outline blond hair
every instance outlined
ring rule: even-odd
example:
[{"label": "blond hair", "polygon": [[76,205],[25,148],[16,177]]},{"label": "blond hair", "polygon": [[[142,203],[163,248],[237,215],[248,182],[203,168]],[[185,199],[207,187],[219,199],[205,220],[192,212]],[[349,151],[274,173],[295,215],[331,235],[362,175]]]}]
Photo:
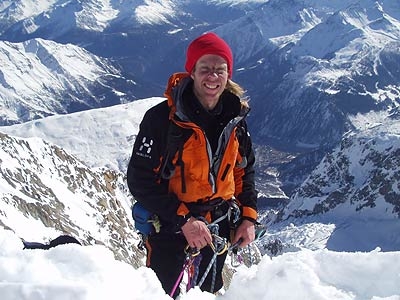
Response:
[{"label": "blond hair", "polygon": [[249,100],[247,96],[245,96],[245,92],[246,92],[239,84],[230,79],[228,79],[226,87],[226,91],[227,90],[240,98],[241,100],[242,105],[249,106],[248,103]]}]

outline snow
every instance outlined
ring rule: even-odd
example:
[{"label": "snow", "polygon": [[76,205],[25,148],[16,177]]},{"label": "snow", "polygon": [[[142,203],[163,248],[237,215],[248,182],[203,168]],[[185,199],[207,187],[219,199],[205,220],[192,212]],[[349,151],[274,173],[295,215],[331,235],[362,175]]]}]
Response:
[{"label": "snow", "polygon": [[53,143],[63,148],[83,161],[90,167],[105,167],[125,172],[132,149],[135,136],[139,129],[139,125],[146,110],[165,99],[161,97],[154,97],[105,108],[95,109],[64,115],[58,115],[16,125],[0,127],[0,131],[16,136],[27,138],[30,137],[39,137],[45,140]]},{"label": "snow", "polygon": [[142,24],[160,24],[164,23],[169,24],[168,18],[172,18],[176,15],[175,9],[175,5],[172,1],[164,0],[160,0],[156,1],[144,0],[145,5],[140,5],[135,8],[135,14],[138,21]]},{"label": "snow", "polygon": [[[135,8],[135,16],[137,20],[140,24],[171,24],[171,20],[173,20],[182,8],[180,7],[184,1],[159,0],[155,1],[147,0],[143,0],[143,4],[139,5]],[[250,0],[252,1],[244,0],[214,0],[208,2],[218,5],[229,5],[233,6],[242,4],[255,3],[264,3],[268,1],[263,0]]]},{"label": "snow", "polygon": [[[240,266],[234,276],[230,286],[223,295],[214,295],[195,288],[180,296],[180,300],[199,299],[246,299],[271,300],[292,299],[323,300],[327,299],[358,300],[400,300],[400,252],[382,252],[378,249],[368,252],[335,252],[324,249],[315,251],[303,249],[298,251],[286,253],[272,258],[264,256],[259,264],[251,267]],[[46,250],[23,250],[23,242],[9,230],[0,229],[0,292],[2,300],[35,300],[72,299],[76,300],[103,299],[171,299],[163,290],[154,272],[146,267],[134,269],[131,265],[115,260],[111,251],[100,245],[82,246],[75,244],[62,245]]]},{"label": "snow", "polygon": [[80,11],[75,13],[76,15],[77,22],[81,28],[96,31],[103,31],[109,24],[113,20],[118,16],[119,10],[113,9],[113,5],[110,0],[102,1],[91,1],[83,2],[83,9]]},{"label": "snow", "polygon": [[[117,70],[109,66],[104,58],[97,57],[82,48],[69,44],[64,45],[48,40],[37,38],[21,43],[13,43],[6,41],[0,41],[0,63],[2,67],[0,79],[0,100],[1,106],[0,113],[5,119],[17,121],[23,114],[26,118],[29,114],[48,115],[65,111],[65,99],[73,95],[80,95],[82,91],[88,91],[91,86],[102,83],[109,76],[119,76]],[[20,112],[27,109],[26,115]],[[66,90],[71,91],[65,96]],[[81,98],[75,100],[81,101]]]},{"label": "snow", "polygon": [[213,3],[221,5],[231,5],[233,6],[242,4],[253,3],[260,3],[260,4],[268,2],[268,0],[248,0],[211,0],[210,3]]},{"label": "snow", "polygon": [[54,0],[48,0],[32,1],[15,0],[11,1],[1,1],[0,6],[0,14],[12,14],[17,17],[16,21],[22,20],[36,15],[48,9],[58,1]]}]

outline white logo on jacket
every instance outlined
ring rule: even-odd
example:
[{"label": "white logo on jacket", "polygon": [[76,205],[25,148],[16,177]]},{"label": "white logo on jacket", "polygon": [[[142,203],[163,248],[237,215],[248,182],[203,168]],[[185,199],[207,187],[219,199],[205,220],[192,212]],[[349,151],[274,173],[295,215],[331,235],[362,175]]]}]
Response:
[{"label": "white logo on jacket", "polygon": [[136,155],[141,156],[147,158],[151,158],[151,155],[150,155],[152,148],[153,142],[154,144],[153,139],[145,137],[142,138],[141,144],[137,152],[136,151]]}]

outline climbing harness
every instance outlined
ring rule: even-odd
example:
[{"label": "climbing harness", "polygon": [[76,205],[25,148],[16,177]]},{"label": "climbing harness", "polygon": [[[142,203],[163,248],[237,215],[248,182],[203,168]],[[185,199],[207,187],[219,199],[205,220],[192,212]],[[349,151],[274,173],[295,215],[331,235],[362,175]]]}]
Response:
[{"label": "climbing harness", "polygon": [[213,237],[213,241],[210,245],[214,253],[214,254],[210,262],[203,275],[197,284],[196,284],[198,276],[199,268],[202,257],[201,258],[200,250],[191,248],[188,245],[185,249],[186,256],[181,273],[180,273],[174,286],[170,293],[171,298],[174,295],[176,290],[184,275],[185,271],[188,273],[188,282],[186,290],[187,291],[197,285],[197,286],[201,287],[212,267],[213,269],[213,273],[211,289],[212,291],[214,289],[216,274],[216,258],[224,253],[228,250],[228,241],[218,235],[219,227],[218,223],[228,217],[228,212],[209,224],[204,217],[199,217],[198,219],[206,223]]},{"label": "climbing harness", "polygon": [[219,227],[218,223],[225,219],[231,217],[232,210],[228,208],[228,212],[224,214],[209,224],[204,217],[198,217],[199,220],[205,222],[212,236],[212,243],[208,246],[210,246],[214,253],[204,273],[200,279],[197,284],[199,268],[200,263],[202,258],[199,250],[190,248],[188,245],[185,250],[186,256],[181,273],[180,273],[174,286],[170,293],[170,296],[175,295],[174,294],[182,279],[185,271],[188,273],[188,282],[187,286],[186,291],[196,286],[201,287],[212,268],[213,269],[212,276],[211,287],[211,291],[213,291],[215,286],[216,272],[217,265],[216,260],[218,256],[224,254],[229,248],[227,239],[219,236]]},{"label": "climbing harness", "polygon": [[[235,201],[231,201],[229,204],[229,208],[226,213],[225,213],[212,222],[210,224],[202,215],[196,219],[203,221],[207,226],[212,236],[212,243],[208,245],[212,248],[213,254],[207,267],[199,280],[199,268],[202,257],[200,250],[191,248],[187,245],[185,249],[185,260],[182,267],[182,270],[177,279],[170,293],[171,298],[174,295],[186,271],[188,277],[188,281],[186,287],[186,291],[188,291],[196,286],[201,287],[212,269],[212,275],[210,292],[213,292],[215,287],[217,264],[217,257],[227,252],[235,256],[237,261],[241,264],[243,261],[239,252],[239,246],[243,240],[241,239],[232,245],[226,238],[219,236],[219,227],[218,223],[228,218],[232,230],[235,229],[240,219],[240,209]],[[265,233],[256,230],[256,238]]]},{"label": "climbing harness", "polygon": [[[213,269],[211,285],[211,292],[214,291],[216,275],[216,260],[218,256],[227,252],[232,255],[233,258],[231,262],[232,266],[236,267],[243,263],[243,262],[248,263],[242,256],[243,255],[251,256],[251,250],[249,246],[240,249],[239,246],[242,242],[242,238],[232,245],[226,240],[228,239],[219,236],[218,231],[219,227],[217,223],[227,216],[223,216],[210,224],[206,223],[212,235],[213,241],[210,246],[214,253],[204,273],[198,282],[199,270],[200,263],[202,258],[200,250],[187,246],[185,249],[186,258],[181,272],[178,277],[176,282],[170,294],[171,298],[174,295],[182,279],[185,272],[188,274],[188,281],[186,287],[186,292],[195,287],[196,286],[200,287],[202,286],[210,271]],[[256,226],[256,239],[262,238],[266,231],[264,226]],[[205,219],[199,218],[205,222]],[[235,266],[233,260],[235,258]],[[251,265],[255,262],[251,261]]]}]

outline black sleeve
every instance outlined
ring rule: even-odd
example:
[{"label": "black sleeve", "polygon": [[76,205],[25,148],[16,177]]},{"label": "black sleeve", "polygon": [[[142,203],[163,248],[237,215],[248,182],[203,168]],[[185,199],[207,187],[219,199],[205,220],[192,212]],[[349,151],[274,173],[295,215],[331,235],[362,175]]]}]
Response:
[{"label": "black sleeve", "polygon": [[176,196],[168,193],[168,182],[164,180],[159,181],[157,170],[160,166],[161,158],[165,151],[166,143],[166,137],[169,123],[168,116],[168,107],[166,101],[163,102],[147,111],[140,125],[139,132],[135,140],[131,158],[128,166],[127,175],[127,181],[129,189],[134,198],[144,206],[148,210],[156,214],[162,219],[175,223],[177,209],[180,203]]}]

